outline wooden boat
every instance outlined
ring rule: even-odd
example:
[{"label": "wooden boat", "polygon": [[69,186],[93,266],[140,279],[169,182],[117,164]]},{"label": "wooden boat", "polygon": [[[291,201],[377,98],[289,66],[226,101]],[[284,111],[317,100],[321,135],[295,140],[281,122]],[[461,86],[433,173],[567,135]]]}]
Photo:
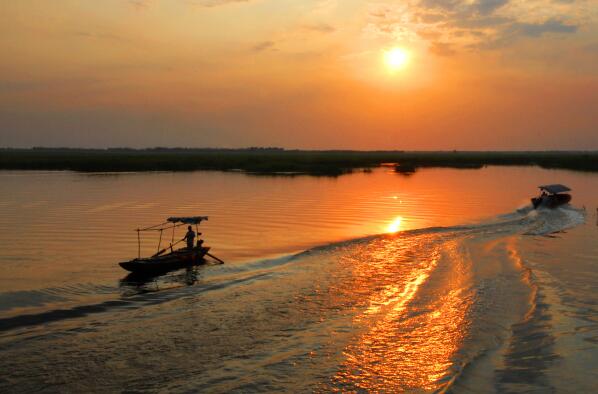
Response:
[{"label": "wooden boat", "polygon": [[551,184],[553,185],[548,185],[538,186],[541,191],[540,196],[531,199],[532,204],[534,209],[543,208],[548,208],[553,209],[570,202],[572,198],[570,194],[564,193],[571,190],[570,188],[564,185],[560,184]]},{"label": "wooden boat", "polygon": [[[199,239],[200,234],[197,230],[197,226],[208,217],[199,216],[194,217],[171,217],[161,224],[142,229],[137,229],[138,237],[138,257],[131,260],[118,263],[122,268],[133,273],[144,275],[154,275],[168,272],[176,269],[203,264],[207,261],[203,258],[207,255],[211,256],[222,262],[222,261],[209,254],[210,247],[203,246],[203,240],[198,239],[196,244],[191,248],[186,248],[174,249],[173,247],[185,239],[174,242],[175,236],[175,229],[181,226],[188,225],[195,225],[196,235]],[[140,233],[148,231],[159,231],[160,235],[157,253],[149,257],[141,257],[141,240]],[[169,231],[172,230],[172,238],[170,244],[165,249],[160,249],[164,231]]]},{"label": "wooden boat", "polygon": [[200,265],[205,263],[204,255],[209,252],[210,248],[201,246],[190,250],[186,248],[175,250],[167,254],[145,258],[136,258],[132,260],[124,262],[120,262],[119,265],[126,270],[131,272],[143,274],[156,274],[168,272],[172,270],[178,269],[190,266]]}]

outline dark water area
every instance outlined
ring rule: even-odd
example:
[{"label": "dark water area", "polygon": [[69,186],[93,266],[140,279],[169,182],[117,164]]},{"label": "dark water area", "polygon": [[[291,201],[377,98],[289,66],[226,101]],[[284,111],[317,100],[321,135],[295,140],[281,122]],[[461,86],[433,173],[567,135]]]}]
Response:
[{"label": "dark water area", "polygon": [[[598,174],[520,167],[492,167],[479,170],[425,169],[409,177],[382,170],[336,178],[263,178],[231,173],[145,173],[86,175],[64,172],[1,172],[0,206],[0,392],[106,392],[123,391],[172,392],[383,392],[592,392],[598,379],[593,367],[598,361],[598,217]],[[206,215],[211,218],[200,226],[207,244],[226,262],[180,270],[150,279],[131,278],[116,263],[137,256],[136,228],[161,223],[167,216]],[[540,183],[565,183],[573,189],[572,205],[553,210],[532,210],[528,202]],[[142,254],[155,253],[157,239],[149,238],[142,241]]]}]

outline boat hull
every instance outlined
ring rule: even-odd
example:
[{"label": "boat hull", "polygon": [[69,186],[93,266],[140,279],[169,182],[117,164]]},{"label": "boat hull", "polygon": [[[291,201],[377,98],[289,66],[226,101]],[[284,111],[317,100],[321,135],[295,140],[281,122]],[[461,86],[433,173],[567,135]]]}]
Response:
[{"label": "boat hull", "polygon": [[147,275],[165,273],[173,270],[196,265],[200,265],[205,263],[204,257],[210,249],[209,247],[196,247],[191,250],[187,249],[180,249],[164,255],[146,258],[137,258],[129,261],[118,263],[122,268],[133,273]]},{"label": "boat hull", "polygon": [[571,200],[571,195],[563,193],[548,195],[535,198],[532,198],[531,201],[535,209],[540,208],[548,208],[552,209],[565,204],[569,203]]}]

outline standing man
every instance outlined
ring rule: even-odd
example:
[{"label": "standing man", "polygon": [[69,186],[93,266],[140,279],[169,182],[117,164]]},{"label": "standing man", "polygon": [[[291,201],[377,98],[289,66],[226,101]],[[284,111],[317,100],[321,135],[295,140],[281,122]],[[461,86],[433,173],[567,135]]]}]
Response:
[{"label": "standing man", "polygon": [[188,249],[193,249],[194,245],[194,240],[196,235],[191,226],[188,226],[188,230],[184,238],[186,240]]}]

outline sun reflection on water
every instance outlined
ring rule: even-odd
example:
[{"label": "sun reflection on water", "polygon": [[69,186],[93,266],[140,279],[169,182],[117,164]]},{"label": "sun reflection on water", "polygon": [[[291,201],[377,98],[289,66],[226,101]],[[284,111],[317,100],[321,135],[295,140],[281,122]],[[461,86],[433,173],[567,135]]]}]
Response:
[{"label": "sun reflection on water", "polygon": [[403,222],[403,218],[401,216],[397,216],[386,228],[386,232],[390,233],[394,233],[400,231]]},{"label": "sun reflection on water", "polygon": [[455,356],[467,334],[467,317],[470,305],[469,295],[463,292],[464,285],[469,279],[468,274],[430,279],[438,269],[442,270],[448,261],[453,266],[468,266],[467,258],[457,250],[459,244],[448,246],[438,241],[440,237],[427,238],[403,236],[397,236],[378,243],[373,243],[359,251],[359,258],[369,264],[357,271],[352,284],[352,293],[368,298],[361,313],[354,317],[354,324],[364,327],[362,333],[343,350],[344,363],[333,379],[333,385],[345,391],[439,390],[455,366]]}]

